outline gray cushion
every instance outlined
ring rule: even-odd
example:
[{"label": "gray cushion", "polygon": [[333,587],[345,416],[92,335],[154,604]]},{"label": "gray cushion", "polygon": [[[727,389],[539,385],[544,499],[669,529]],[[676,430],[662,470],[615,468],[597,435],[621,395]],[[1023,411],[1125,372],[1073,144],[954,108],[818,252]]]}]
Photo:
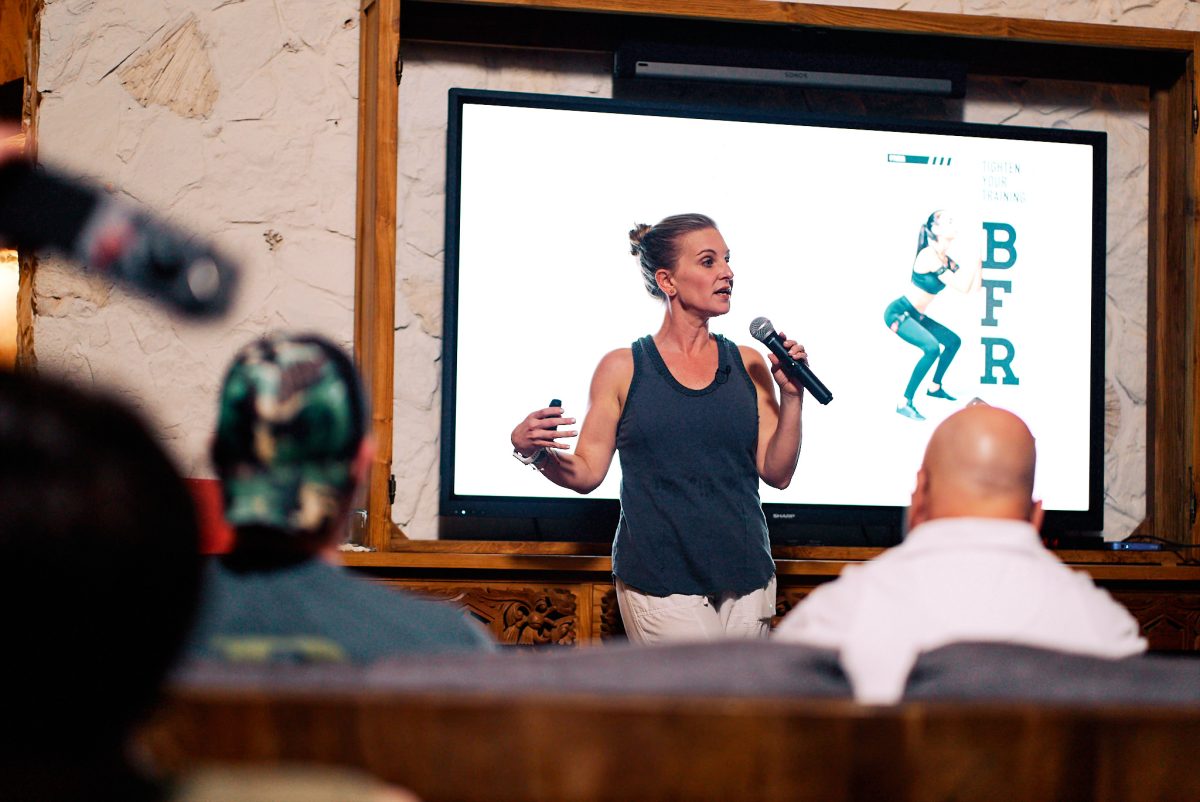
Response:
[{"label": "gray cushion", "polygon": [[1113,660],[1024,646],[992,643],[962,643],[946,646],[922,655],[909,675],[904,700],[992,700],[1170,705],[1185,704],[1200,705],[1200,657],[1145,655]]},{"label": "gray cushion", "polygon": [[417,656],[382,661],[365,668],[346,665],[270,666],[244,664],[194,663],[177,672],[175,683],[193,687],[269,687],[273,689],[370,690],[413,692],[448,691],[463,694],[518,694],[583,693],[597,695],[702,695],[744,697],[850,698],[850,688],[834,652],[805,646],[756,641],[720,642],[637,648],[628,644],[570,649],[512,648],[494,654]]}]

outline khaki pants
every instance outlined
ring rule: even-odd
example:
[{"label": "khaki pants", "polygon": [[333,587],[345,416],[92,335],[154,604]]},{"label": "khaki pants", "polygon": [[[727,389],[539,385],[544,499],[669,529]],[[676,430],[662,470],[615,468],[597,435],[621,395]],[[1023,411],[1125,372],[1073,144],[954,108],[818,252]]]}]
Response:
[{"label": "khaki pants", "polygon": [[620,612],[629,641],[638,644],[690,641],[706,641],[727,638],[753,639],[768,637],[776,602],[776,577],[772,576],[766,586],[740,596],[730,593],[713,596],[675,594],[664,597],[646,594],[614,578]]}]

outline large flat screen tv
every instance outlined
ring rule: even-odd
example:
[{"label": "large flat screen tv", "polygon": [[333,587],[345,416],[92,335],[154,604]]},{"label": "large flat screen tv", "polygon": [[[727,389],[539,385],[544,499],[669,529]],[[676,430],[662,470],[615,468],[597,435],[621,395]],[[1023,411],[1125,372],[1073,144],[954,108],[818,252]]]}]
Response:
[{"label": "large flat screen tv", "polygon": [[[512,458],[508,434],[527,413],[560,398],[568,416],[585,418],[591,374],[601,356],[659,328],[664,308],[645,292],[626,234],[633,224],[696,211],[714,218],[730,248],[736,284],[730,313],[710,321],[712,330],[761,349],[747,329],[761,315],[806,346],[812,369],[835,395],[827,407],[806,399],[800,464],[788,489],[760,488],[773,538],[800,530],[807,542],[822,542],[820,531],[899,525],[929,435],[940,421],[975,397],[1021,414],[1036,437],[1038,455],[1036,494],[1045,502],[1049,532],[1101,530],[1106,135],[1098,132],[956,123],[823,118],[574,97],[451,90],[449,104],[440,513],[447,518],[614,520],[621,472],[616,457],[603,485],[586,497],[558,487]],[[923,421],[896,412],[922,350],[890,328],[884,310],[910,290],[919,232],[933,212],[950,212],[959,231],[949,254],[960,265],[981,264],[981,286],[968,294],[947,286],[924,310],[962,342],[942,381],[954,401],[927,396],[932,369],[913,401]]]}]

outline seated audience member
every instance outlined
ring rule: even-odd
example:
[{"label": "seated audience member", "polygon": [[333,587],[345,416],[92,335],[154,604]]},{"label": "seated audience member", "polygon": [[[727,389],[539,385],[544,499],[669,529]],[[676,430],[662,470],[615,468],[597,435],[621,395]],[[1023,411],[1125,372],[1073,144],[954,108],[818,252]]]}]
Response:
[{"label": "seated audience member", "polygon": [[782,620],[774,638],[836,649],[860,702],[891,703],[901,698],[910,669],[919,653],[954,642],[981,641],[1019,644],[1116,659],[1145,651],[1147,645],[1133,616],[1083,573],[1070,569],[1042,545],[1038,531],[1043,517],[1041,503],[1032,499],[1035,462],[1034,439],[1025,424],[1012,413],[980,403],[951,415],[933,433],[917,476],[908,516],[910,530],[903,543],[864,565],[847,567],[838,579],[815,590]]},{"label": "seated audience member", "polygon": [[131,768],[124,752],[133,725],[148,711],[193,619],[201,575],[197,527],[186,485],[142,424],[116,402],[88,395],[56,381],[0,371],[0,603],[7,646],[0,673],[7,695],[4,720],[11,738],[0,757],[0,799],[76,800],[156,798],[160,790]]},{"label": "seated audience member", "polygon": [[0,758],[0,802],[43,802],[301,802],[416,802],[412,796],[352,770],[321,768],[260,769],[212,767],[173,780],[157,777],[132,756],[135,728],[157,700],[163,680],[184,643],[197,606],[202,572],[197,525],[188,491],[174,467],[139,420],[118,403],[80,391],[56,380],[0,372],[0,600],[8,649],[0,665],[0,680],[8,690],[4,720],[11,736]]},{"label": "seated audience member", "polygon": [[197,630],[189,650],[191,657],[229,661],[340,662],[364,663],[402,653],[488,650],[493,644],[483,627],[449,604],[424,600],[356,578],[337,565],[337,544],[343,539],[352,496],[372,457],[363,394],[353,363],[338,347],[320,337],[275,335],[249,344],[237,354],[224,380],[212,457],[222,487],[226,518],[235,530],[234,551],[211,564]]}]

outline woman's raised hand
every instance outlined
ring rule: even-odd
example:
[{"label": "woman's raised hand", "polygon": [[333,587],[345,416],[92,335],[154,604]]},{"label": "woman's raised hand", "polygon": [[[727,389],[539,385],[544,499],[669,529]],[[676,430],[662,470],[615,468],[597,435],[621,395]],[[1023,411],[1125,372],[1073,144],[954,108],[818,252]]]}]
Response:
[{"label": "woman's raised hand", "polygon": [[575,419],[562,416],[564,411],[561,406],[552,406],[533,411],[515,427],[511,436],[512,445],[516,451],[527,457],[532,455],[540,449],[569,449],[569,444],[557,442],[561,439],[576,437],[579,433],[574,430],[562,430],[557,427],[575,424]]}]

